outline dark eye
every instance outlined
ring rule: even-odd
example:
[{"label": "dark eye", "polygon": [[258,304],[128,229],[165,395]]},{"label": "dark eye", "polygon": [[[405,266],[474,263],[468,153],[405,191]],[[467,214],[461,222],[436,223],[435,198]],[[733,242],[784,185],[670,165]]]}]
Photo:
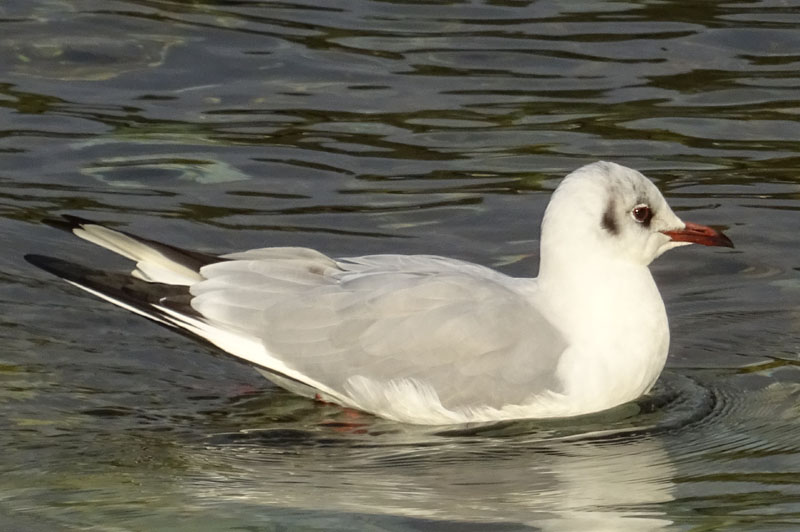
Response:
[{"label": "dark eye", "polygon": [[652,213],[650,208],[646,205],[638,205],[631,211],[633,217],[637,222],[645,224],[649,223],[649,222],[652,217]]}]

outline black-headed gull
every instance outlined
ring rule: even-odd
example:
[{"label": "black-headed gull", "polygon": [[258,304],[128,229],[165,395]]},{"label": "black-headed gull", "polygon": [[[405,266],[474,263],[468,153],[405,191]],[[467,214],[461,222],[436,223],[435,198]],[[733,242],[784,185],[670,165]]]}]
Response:
[{"label": "black-headed gull", "polygon": [[725,235],[709,227],[683,222],[675,215],[653,183],[637,171],[609,162],[596,162],[568,174],[553,194],[542,221],[540,273],[537,278],[514,278],[477,264],[431,255],[373,255],[335,259],[311,249],[291,247],[264,248],[218,256],[183,250],[70,216],[49,223],[137,262],[132,274],[103,272],[37,254],[26,257],[30,262],[99,297],[165,325],[191,333],[254,365],[266,378],[293,392],[408,423],[441,424],[579,415],[599,411],[636,399],[651,388],[665,365],[670,335],[664,305],[647,265],[668,249],[692,243],[734,247]]}]

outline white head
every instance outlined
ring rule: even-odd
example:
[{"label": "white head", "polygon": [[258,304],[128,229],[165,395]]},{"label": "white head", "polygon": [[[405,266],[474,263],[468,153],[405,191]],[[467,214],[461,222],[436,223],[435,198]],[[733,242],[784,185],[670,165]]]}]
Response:
[{"label": "white head", "polygon": [[731,241],[721,233],[708,227],[684,222],[675,215],[656,186],[639,172],[610,162],[596,162],[575,170],[562,181],[554,193],[546,210],[542,226],[542,259],[541,274],[549,267],[560,268],[565,260],[598,260],[602,258],[625,261],[647,267],[657,256],[672,248],[697,242],[704,245],[733,247]]}]

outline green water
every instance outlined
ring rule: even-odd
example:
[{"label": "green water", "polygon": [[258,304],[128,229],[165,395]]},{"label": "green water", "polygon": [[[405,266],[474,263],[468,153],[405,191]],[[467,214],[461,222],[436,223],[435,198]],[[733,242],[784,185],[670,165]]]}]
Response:
[{"label": "green water", "polygon": [[[378,2],[5,0],[0,6],[0,419],[0,528],[7,530],[592,530],[783,531],[800,528],[800,246],[800,2],[713,2]],[[682,218],[724,228],[737,250],[680,249],[652,265],[670,314],[673,341],[667,369],[650,398],[583,419],[435,429],[404,426],[293,397],[227,357],[85,295],[23,263],[23,253],[46,253],[113,269],[124,263],[38,223],[44,216],[72,213],[117,224],[131,231],[199,250],[221,252],[271,245],[306,245],[336,255],[390,252],[443,254],[494,266],[513,275],[536,275],[539,222],[550,192],[566,172],[599,158],[635,167],[654,179]]]}]

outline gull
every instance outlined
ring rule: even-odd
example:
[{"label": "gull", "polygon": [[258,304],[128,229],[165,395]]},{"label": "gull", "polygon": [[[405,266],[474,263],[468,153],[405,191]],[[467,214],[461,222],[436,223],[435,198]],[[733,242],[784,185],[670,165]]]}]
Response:
[{"label": "gull", "polygon": [[25,260],[92,294],[163,325],[200,338],[255,367],[264,377],[291,392],[405,423],[439,425],[530,418],[568,417],[601,411],[634,400],[651,389],[665,365],[670,341],[666,309],[647,265],[667,250],[689,244],[734,247],[725,235],[709,227],[680,220],[654,184],[639,172],[614,163],[600,161],[581,167],[564,178],[550,198],[541,226],[539,275],[535,278],[515,278],[477,264],[440,256],[387,254],[332,258],[310,248],[272,247],[216,256],[174,247],[70,215],[46,222],[136,262],[132,273],[108,272],[41,255],[27,255]]}]

